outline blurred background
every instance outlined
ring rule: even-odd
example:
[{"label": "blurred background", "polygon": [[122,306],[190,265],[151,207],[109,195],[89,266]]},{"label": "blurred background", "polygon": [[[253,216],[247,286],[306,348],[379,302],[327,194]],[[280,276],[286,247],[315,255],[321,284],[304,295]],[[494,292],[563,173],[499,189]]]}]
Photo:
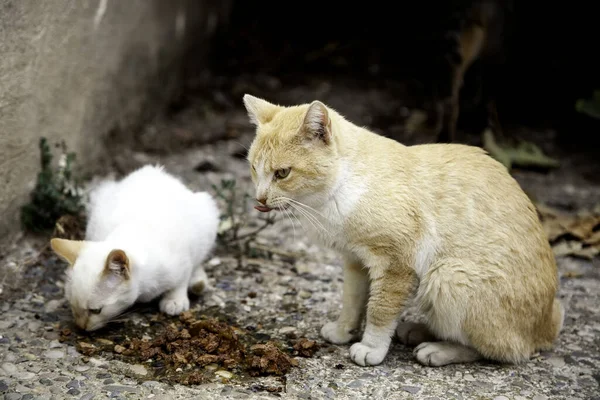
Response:
[{"label": "blurred background", "polygon": [[[235,158],[241,161],[252,134],[241,100],[244,92],[286,105],[319,99],[359,124],[406,144],[454,141],[482,146],[504,163],[531,193],[551,192],[550,201],[570,210],[598,202],[594,190],[568,191],[565,186],[589,187],[600,184],[598,140],[600,124],[599,95],[593,93],[600,88],[596,14],[585,4],[488,0],[346,3],[306,1],[292,6],[273,1],[247,2],[229,0],[117,1],[104,0],[31,2],[0,0],[0,178],[5,185],[0,195],[0,238],[18,231],[18,208],[27,201],[39,171],[39,138],[46,137],[49,143],[63,142],[77,155],[78,167],[89,176],[113,170],[122,175],[143,162],[131,154],[152,154],[159,157],[222,140],[235,140],[241,144]],[[230,161],[223,159],[214,163],[225,165]]]}]

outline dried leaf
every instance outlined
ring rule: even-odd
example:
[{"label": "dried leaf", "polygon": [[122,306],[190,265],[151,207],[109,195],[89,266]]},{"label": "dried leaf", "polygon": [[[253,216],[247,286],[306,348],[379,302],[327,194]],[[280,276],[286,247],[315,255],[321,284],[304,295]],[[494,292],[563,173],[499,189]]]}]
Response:
[{"label": "dried leaf", "polygon": [[583,212],[578,215],[570,215],[551,208],[544,205],[538,204],[537,208],[545,231],[557,257],[564,256],[573,256],[588,259],[592,259],[600,254],[600,213],[595,210],[592,212]]},{"label": "dried leaf", "polygon": [[491,129],[486,129],[483,133],[483,146],[489,153],[493,157],[506,166],[509,170],[514,166],[552,168],[556,168],[560,165],[559,161],[544,154],[539,147],[532,143],[520,140],[516,143],[502,143],[496,140]]},{"label": "dried leaf", "polygon": [[585,248],[582,242],[572,240],[570,241],[561,241],[556,245],[552,247],[556,257],[567,256],[573,256],[590,260],[592,259],[600,253],[600,248],[589,246]]}]

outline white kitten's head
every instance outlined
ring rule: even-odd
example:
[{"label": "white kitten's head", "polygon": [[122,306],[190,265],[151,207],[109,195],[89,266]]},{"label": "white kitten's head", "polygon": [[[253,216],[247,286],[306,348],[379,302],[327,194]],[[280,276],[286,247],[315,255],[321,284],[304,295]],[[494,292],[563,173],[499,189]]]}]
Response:
[{"label": "white kitten's head", "polygon": [[132,279],[130,259],[123,250],[113,248],[104,242],[76,241],[55,238],[51,240],[51,246],[54,252],[69,263],[65,288],[65,295],[70,304],[76,323],[79,327],[88,331],[99,329],[121,314],[135,302],[137,297],[137,287]]}]

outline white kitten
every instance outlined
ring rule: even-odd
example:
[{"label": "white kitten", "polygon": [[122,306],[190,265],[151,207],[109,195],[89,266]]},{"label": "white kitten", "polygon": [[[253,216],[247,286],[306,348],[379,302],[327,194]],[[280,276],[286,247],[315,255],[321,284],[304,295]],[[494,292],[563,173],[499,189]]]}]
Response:
[{"label": "white kitten", "polygon": [[161,296],[160,308],[165,314],[176,315],[189,309],[188,289],[195,293],[201,292],[206,285],[207,277],[202,265],[215,243],[220,213],[216,203],[208,192],[193,193],[181,181],[165,172],[161,167],[145,166],[125,177],[121,182],[105,181],[90,194],[89,219],[85,241],[75,241],[54,238],[51,242],[52,249],[69,263],[65,292],[78,326],[89,331],[98,329],[118,316],[137,301],[146,302]]}]

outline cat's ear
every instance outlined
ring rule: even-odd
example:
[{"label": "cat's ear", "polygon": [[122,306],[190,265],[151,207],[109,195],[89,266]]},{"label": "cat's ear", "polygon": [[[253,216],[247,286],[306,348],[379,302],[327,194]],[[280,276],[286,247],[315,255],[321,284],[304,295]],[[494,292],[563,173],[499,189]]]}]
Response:
[{"label": "cat's ear", "polygon": [[107,257],[104,270],[104,274],[107,275],[117,276],[126,279],[130,279],[130,265],[129,258],[123,250],[117,249],[113,249]]},{"label": "cat's ear", "polygon": [[331,122],[327,108],[321,101],[313,101],[309,106],[303,121],[303,131],[305,135],[308,135],[308,139],[316,139],[320,140],[326,144],[329,144],[331,140]]},{"label": "cat's ear", "polygon": [[50,242],[51,247],[54,252],[60,257],[64,260],[68,262],[70,267],[74,265],[79,254],[81,250],[85,244],[85,241],[77,241],[65,239],[57,238],[53,238]]},{"label": "cat's ear", "polygon": [[272,119],[282,107],[268,102],[267,101],[253,96],[246,93],[243,97],[243,101],[249,117],[251,122],[256,126],[267,123],[272,120]]}]

